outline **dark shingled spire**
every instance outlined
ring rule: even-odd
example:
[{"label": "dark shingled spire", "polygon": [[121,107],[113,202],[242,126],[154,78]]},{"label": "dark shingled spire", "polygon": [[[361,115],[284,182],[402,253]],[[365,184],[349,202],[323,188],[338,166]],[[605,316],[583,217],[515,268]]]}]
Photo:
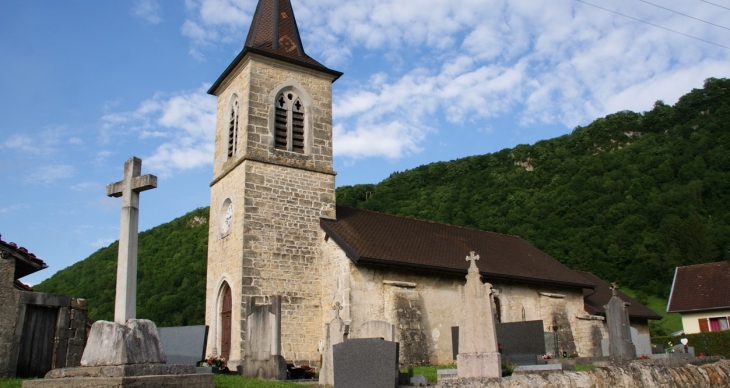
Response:
[{"label": "dark shingled spire", "polygon": [[331,74],[335,76],[335,80],[343,74],[330,69],[308,56],[304,50],[290,0],[259,0],[243,50],[207,93],[214,94],[215,90],[240,60],[248,53],[254,53]]}]

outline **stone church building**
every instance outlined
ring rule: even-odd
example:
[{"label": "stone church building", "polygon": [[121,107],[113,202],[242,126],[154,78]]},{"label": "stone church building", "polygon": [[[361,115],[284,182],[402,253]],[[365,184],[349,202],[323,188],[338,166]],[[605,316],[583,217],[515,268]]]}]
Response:
[{"label": "stone church building", "polygon": [[[206,308],[206,323],[210,328],[206,352],[227,358],[232,369],[241,364],[246,350],[246,298],[253,297],[264,304],[273,295],[281,295],[281,353],[288,363],[319,366],[326,325],[334,316],[333,304],[339,303],[349,338],[358,338],[361,324],[376,319],[394,324],[403,364],[453,364],[451,327],[458,326],[459,314],[457,287],[464,284],[468,266],[465,258],[472,250],[482,257],[478,264],[483,278],[497,290],[494,301],[500,323],[542,319],[546,332],[557,332],[563,350],[583,356],[601,355],[600,341],[608,335],[600,309],[604,302],[590,299],[610,294],[605,283],[600,284],[568,268],[519,237],[336,206],[332,150],[332,84],[343,74],[328,68],[305,54],[290,0],[259,0],[244,48],[207,92],[218,97],[213,181],[211,195]],[[647,319],[657,319],[657,315],[629,298],[633,326],[648,335]]]}]

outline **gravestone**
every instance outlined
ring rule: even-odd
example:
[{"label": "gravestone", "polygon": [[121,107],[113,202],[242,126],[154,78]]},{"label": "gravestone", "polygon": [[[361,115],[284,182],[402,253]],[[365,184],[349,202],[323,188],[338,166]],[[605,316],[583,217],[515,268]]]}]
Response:
[{"label": "gravestone", "polygon": [[287,371],[286,361],[281,354],[281,296],[270,296],[268,304],[256,304],[255,297],[246,297],[246,341],[245,356],[243,364],[243,375],[266,379],[285,380]]},{"label": "gravestone", "polygon": [[508,359],[518,365],[537,365],[537,360],[536,356],[543,356],[546,352],[544,326],[540,319],[535,321],[529,321],[505,323],[500,323],[496,324],[497,339],[502,348],[502,359]]},{"label": "gravestone", "polygon": [[395,326],[385,321],[378,320],[374,320],[363,323],[360,327],[360,334],[359,338],[382,338],[387,341],[395,341]]},{"label": "gravestone", "polygon": [[398,381],[398,369],[399,343],[388,341],[378,338],[366,338],[364,339],[349,339],[341,343],[333,345],[334,386],[338,388],[396,388]]},{"label": "gravestone", "polygon": [[141,160],[133,156],[124,165],[124,180],[107,185],[107,196],[122,197],[115,308],[115,322],[98,321],[93,324],[81,360],[81,367],[50,370],[43,380],[23,381],[24,388],[93,387],[97,388],[114,387],[190,387],[213,388],[213,374],[196,374],[194,365],[167,365],[165,356],[156,326],[152,321],[134,318],[136,307],[137,250],[139,203],[139,192],[156,188],[157,178],[152,175],[141,176]]},{"label": "gravestone", "polygon": [[207,342],[208,326],[204,325],[196,326],[162,327],[157,329],[169,364],[177,364],[196,365],[201,361],[205,359],[205,350]]},{"label": "gravestone", "polygon": [[617,294],[618,286],[614,283],[611,288],[613,295],[608,304],[604,306],[606,313],[606,319],[608,324],[609,340],[609,356],[615,360],[636,358],[636,350],[631,340],[631,336],[628,309],[629,304],[620,299]]},{"label": "gravestone", "polygon": [[499,353],[494,319],[490,301],[491,289],[491,284],[482,282],[480,273],[475,261],[480,258],[472,251],[466,260],[471,262],[466,279],[466,284],[458,289],[461,313],[459,324],[459,353],[457,357],[457,367],[459,378],[501,378],[501,358]]},{"label": "gravestone", "polygon": [[636,350],[636,355],[639,356],[644,355],[648,355],[652,354],[651,340],[649,335],[645,334],[639,334],[638,330],[632,327],[631,328],[631,338]]},{"label": "gravestone", "polygon": [[334,379],[333,346],[343,342],[345,336],[346,326],[343,320],[340,318],[339,313],[342,308],[339,302],[336,302],[332,309],[334,310],[335,316],[329,323],[325,325],[326,338],[324,343],[322,367],[320,371],[319,382],[320,385],[334,385]]}]

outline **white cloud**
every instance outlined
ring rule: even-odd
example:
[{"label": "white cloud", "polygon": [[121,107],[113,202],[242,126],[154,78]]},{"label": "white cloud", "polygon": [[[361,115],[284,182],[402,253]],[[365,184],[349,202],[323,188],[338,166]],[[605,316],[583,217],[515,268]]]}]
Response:
[{"label": "white cloud", "polygon": [[161,138],[164,142],[157,146],[153,154],[143,158],[146,168],[161,176],[169,176],[177,171],[195,168],[212,163],[212,156],[214,147],[216,98],[206,94],[207,86],[203,85],[199,90],[167,94],[158,93],[148,100],[142,102],[135,111],[118,113],[109,113],[102,117],[104,131],[111,133],[127,132],[116,130],[122,127],[136,132],[140,139],[151,141]]},{"label": "white cloud", "polygon": [[92,247],[99,248],[103,248],[109,246],[109,245],[117,240],[117,238],[98,238],[98,239],[88,244]]},{"label": "white cloud", "polygon": [[[730,51],[574,1],[530,0],[423,0],[417,3],[394,0],[294,0],[293,4],[307,53],[331,66],[374,57],[394,65],[384,74],[378,65],[368,82],[352,83],[333,101],[335,154],[351,158],[374,157],[397,158],[420,150],[429,133],[435,131],[441,118],[453,123],[476,124],[474,128],[489,127],[487,120],[504,115],[516,116],[522,125],[543,124],[560,124],[570,128],[619,110],[647,111],[658,98],[672,103],[707,78],[726,76]],[[255,5],[254,0],[187,0],[189,17],[182,29],[193,45],[192,51],[202,58],[206,46],[229,42],[242,43]],[[730,38],[730,34],[708,25],[631,0],[618,0],[601,6],[661,26],[721,44]],[[663,6],[720,24],[724,22],[723,15],[710,5],[669,0]]]},{"label": "white cloud", "polygon": [[162,20],[160,15],[161,9],[160,5],[157,0],[135,0],[132,10],[132,14],[137,17],[145,21],[150,24],[159,24]]},{"label": "white cloud", "polygon": [[81,182],[71,186],[71,190],[82,192],[93,192],[104,193],[104,186],[96,182]]},{"label": "white cloud", "polygon": [[21,211],[28,208],[27,204],[20,203],[22,204],[16,204],[8,206],[0,207],[0,214],[7,214],[16,212]]},{"label": "white cloud", "polygon": [[72,176],[75,170],[71,165],[49,165],[37,168],[24,179],[25,183],[31,184],[48,185],[55,182]]}]

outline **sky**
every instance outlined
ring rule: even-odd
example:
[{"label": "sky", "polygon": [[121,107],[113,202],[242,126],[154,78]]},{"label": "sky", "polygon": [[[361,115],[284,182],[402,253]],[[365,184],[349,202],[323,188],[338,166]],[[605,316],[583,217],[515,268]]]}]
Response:
[{"label": "sky", "polygon": [[[671,104],[710,77],[728,78],[730,69],[730,0],[458,0],[291,0],[307,55],[344,74],[333,86],[334,166],[337,186],[380,182],[392,173],[435,162],[489,153],[562,135],[618,110],[649,111],[657,99]],[[122,179],[124,161],[135,155],[143,160],[142,173],[158,175],[158,188],[141,193],[139,231],[170,221],[198,207],[209,206],[212,171],[216,99],[205,92],[242,49],[257,0],[131,0],[127,1],[35,0],[0,2],[0,233],[2,240],[19,244],[45,261],[49,268],[21,279],[34,285],[118,239],[121,199],[105,197],[105,185]]]}]

